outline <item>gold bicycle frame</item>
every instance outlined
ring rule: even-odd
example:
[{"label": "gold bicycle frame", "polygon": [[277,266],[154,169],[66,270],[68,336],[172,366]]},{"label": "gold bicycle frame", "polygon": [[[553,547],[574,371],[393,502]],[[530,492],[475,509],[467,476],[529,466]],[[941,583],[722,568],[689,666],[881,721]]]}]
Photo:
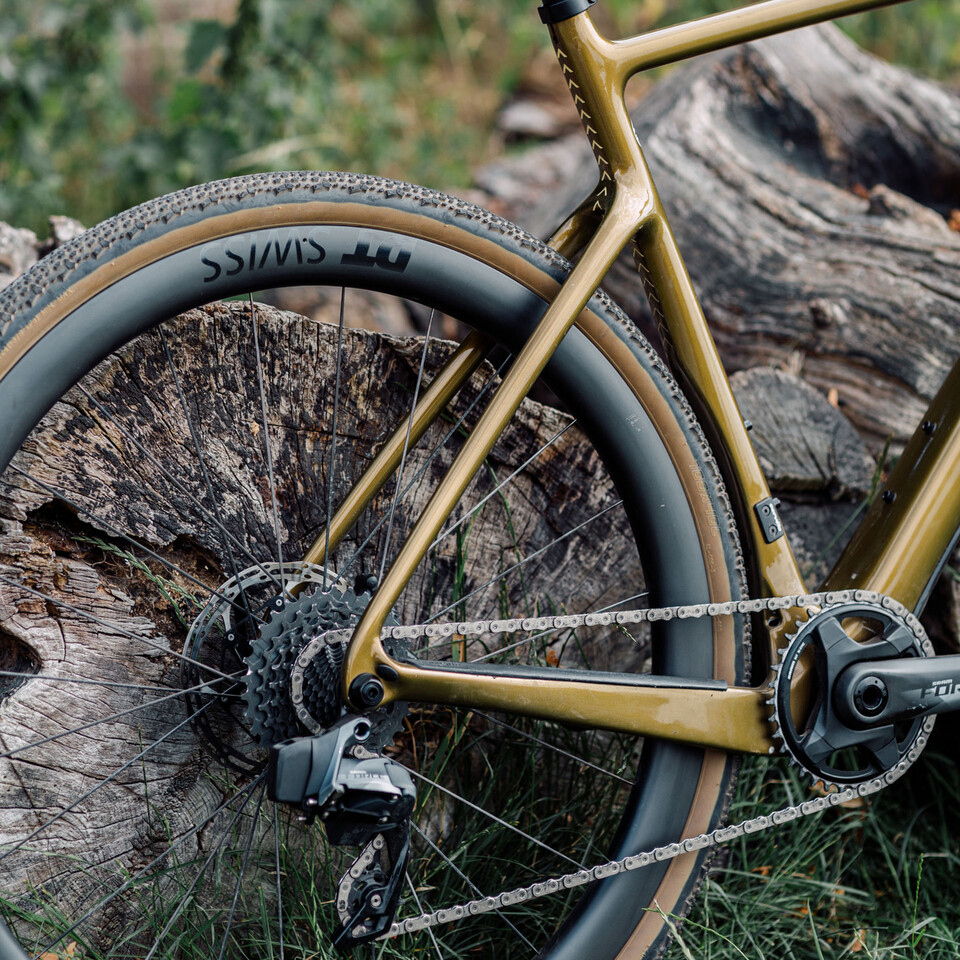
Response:
[{"label": "gold bicycle frame", "polygon": [[[597,160],[600,178],[596,191],[556,232],[550,243],[567,256],[580,258],[519,355],[409,535],[354,631],[345,659],[344,694],[359,707],[364,683],[381,701],[412,700],[496,710],[739,751],[772,753],[765,703],[770,689],[728,687],[724,682],[586,682],[573,671],[556,671],[549,681],[521,669],[495,665],[409,663],[390,658],[379,638],[387,615],[496,440],[621,251],[631,241],[653,314],[663,333],[673,369],[697,409],[744,522],[743,534],[764,597],[806,592],[786,536],[768,542],[754,508],[770,494],[629,117],[623,96],[628,79],[642,70],[798,27],[903,0],[771,0],[614,42],[602,37],[585,11],[549,26],[558,58]],[[960,520],[960,364],[958,360],[896,466],[881,497],[876,498],[823,588],[876,590],[914,609],[950,547]],[[320,563],[398,466],[407,428],[405,421],[389,440],[305,559]],[[430,385],[411,416],[413,443],[481,361],[489,345],[476,335],[466,341]],[[784,642],[785,624],[768,624],[770,655]]]}]

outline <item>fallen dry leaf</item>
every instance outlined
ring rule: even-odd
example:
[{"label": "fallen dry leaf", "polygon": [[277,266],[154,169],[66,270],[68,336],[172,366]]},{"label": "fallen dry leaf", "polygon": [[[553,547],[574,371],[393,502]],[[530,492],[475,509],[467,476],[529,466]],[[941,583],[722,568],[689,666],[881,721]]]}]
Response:
[{"label": "fallen dry leaf", "polygon": [[38,960],[73,960],[77,947],[77,942],[73,941],[68,944],[62,954],[49,952],[39,955]]}]

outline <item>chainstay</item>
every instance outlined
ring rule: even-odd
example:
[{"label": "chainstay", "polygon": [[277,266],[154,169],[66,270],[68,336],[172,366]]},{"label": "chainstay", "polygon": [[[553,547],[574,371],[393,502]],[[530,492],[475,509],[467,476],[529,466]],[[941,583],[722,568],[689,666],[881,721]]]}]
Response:
[{"label": "chainstay", "polygon": [[[386,939],[502,909],[589,884],[679,856],[713,848],[745,836],[756,834],[879,792],[903,776],[925,747],[936,718],[932,715],[925,718],[911,747],[900,761],[884,773],[862,783],[832,792],[703,834],[514,889],[395,922],[379,939]],[[820,608],[851,602],[878,604],[903,619],[917,637],[926,655],[933,655],[932,646],[916,616],[896,600],[873,591],[849,590],[792,595],[781,597],[584,614],[398,626],[383,629],[380,639],[409,640],[477,637],[489,634],[552,631],[594,625],[621,625],[775,611],[796,608]],[[298,660],[297,669],[301,673],[311,655],[309,645]]]}]

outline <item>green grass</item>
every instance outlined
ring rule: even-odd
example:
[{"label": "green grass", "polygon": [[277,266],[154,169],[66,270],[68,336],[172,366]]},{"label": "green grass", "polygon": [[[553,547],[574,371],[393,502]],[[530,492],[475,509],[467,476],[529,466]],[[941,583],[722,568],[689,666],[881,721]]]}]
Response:
[{"label": "green grass", "polygon": [[[946,754],[958,730],[949,717],[934,734],[931,746],[906,777],[860,807],[830,811],[733,844],[726,868],[712,873],[704,885],[697,904],[667,956],[667,960],[695,957],[699,960],[815,960],[844,957],[884,960],[936,960],[960,957],[960,902],[956,894],[960,880],[960,784],[955,757]],[[804,798],[806,786],[794,774],[783,775],[782,762],[752,761],[746,763],[731,816],[735,822]]]},{"label": "green grass", "polygon": [[[942,717],[930,747],[906,777],[869,802],[821,814],[730,844],[724,865],[710,873],[688,919],[682,923],[665,960],[827,960],[851,957],[885,960],[943,960],[960,956],[960,770],[948,752],[958,733],[957,720]],[[574,762],[536,747],[480,716],[436,708],[413,714],[396,752],[400,760],[493,810],[507,822],[539,834],[548,830],[552,846],[579,859],[598,862],[626,788],[610,779],[586,777]],[[262,829],[248,852],[247,833],[228,824],[227,840],[199,894],[194,891],[176,925],[176,939],[157,957],[191,960],[219,955],[219,936],[244,858],[255,868],[241,891],[233,940],[224,954],[225,959],[280,956],[275,909],[274,810],[265,803]],[[333,958],[329,945],[335,922],[331,894],[344,867],[341,857],[324,849],[318,824],[305,829],[282,811],[278,829],[284,904],[284,956],[304,960]],[[495,892],[566,871],[552,858],[535,852],[518,869],[515,837],[479,816],[451,812],[450,801],[431,785],[418,781],[418,817],[440,848],[485,892]],[[208,855],[204,852],[171,856],[158,873],[159,882],[140,882],[130,894],[148,925],[131,934],[127,956],[140,956],[191,886],[196,866]],[[744,765],[729,817],[735,823],[808,798],[809,786],[782,760],[749,759]],[[636,763],[629,740],[511,719],[537,736],[547,736],[566,749],[623,774]],[[416,890],[425,911],[471,899],[476,894],[446,868],[431,846],[417,839]],[[435,932],[445,956],[469,958],[493,941],[507,957],[503,921],[490,917]],[[68,926],[53,897],[40,890],[6,911],[33,921],[38,946]],[[547,936],[564,901],[554,898],[517,908],[515,917]],[[422,937],[401,939],[377,949],[376,957],[431,955]]]}]

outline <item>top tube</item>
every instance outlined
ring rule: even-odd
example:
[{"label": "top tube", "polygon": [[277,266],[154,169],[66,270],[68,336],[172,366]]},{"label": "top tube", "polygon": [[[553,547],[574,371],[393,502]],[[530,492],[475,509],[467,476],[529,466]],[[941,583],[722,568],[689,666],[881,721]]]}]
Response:
[{"label": "top tube", "polygon": [[[767,0],[761,2],[655,30],[641,35],[611,42],[611,53],[626,77],[648,69],[812,24],[899,3],[906,0]],[[544,0],[539,10],[541,18],[547,24],[559,23],[585,12],[596,0]]]}]

